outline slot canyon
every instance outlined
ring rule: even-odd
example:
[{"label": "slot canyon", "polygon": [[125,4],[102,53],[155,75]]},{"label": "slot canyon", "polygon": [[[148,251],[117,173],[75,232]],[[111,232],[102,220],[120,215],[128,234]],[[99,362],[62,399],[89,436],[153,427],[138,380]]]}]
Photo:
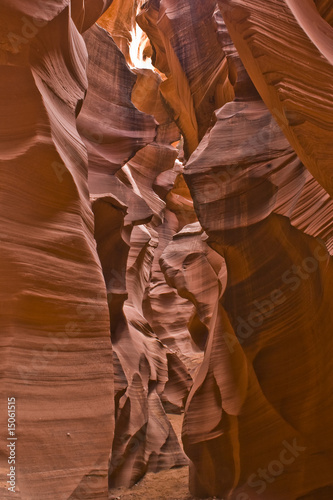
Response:
[{"label": "slot canyon", "polygon": [[1,398],[0,411],[0,499],[12,500],[185,500],[196,499],[249,500],[333,500],[333,70],[333,2],[329,0],[0,0],[0,166],[1,170],[0,347]]}]

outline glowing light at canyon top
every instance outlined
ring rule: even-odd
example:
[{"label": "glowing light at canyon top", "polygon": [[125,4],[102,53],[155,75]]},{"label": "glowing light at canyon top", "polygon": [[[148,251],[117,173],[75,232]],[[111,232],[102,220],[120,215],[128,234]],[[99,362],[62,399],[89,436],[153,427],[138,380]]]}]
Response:
[{"label": "glowing light at canyon top", "polygon": [[[132,67],[143,68],[147,68],[153,70],[155,70],[150,57],[148,57],[143,53],[149,41],[147,36],[136,22],[135,23],[133,28],[131,31],[131,35],[132,39],[129,46],[129,53]],[[137,15],[140,10],[140,4],[137,10]]]}]

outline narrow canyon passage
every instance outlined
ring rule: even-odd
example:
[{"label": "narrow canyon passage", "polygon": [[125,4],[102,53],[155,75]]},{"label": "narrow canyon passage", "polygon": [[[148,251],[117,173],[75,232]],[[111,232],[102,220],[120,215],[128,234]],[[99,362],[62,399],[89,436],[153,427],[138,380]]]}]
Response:
[{"label": "narrow canyon passage", "polygon": [[0,225],[1,229],[0,290],[0,498],[27,500],[189,500],[198,499],[243,500],[333,500],[333,260],[333,3],[325,0],[223,0],[1,0],[0,5]]}]

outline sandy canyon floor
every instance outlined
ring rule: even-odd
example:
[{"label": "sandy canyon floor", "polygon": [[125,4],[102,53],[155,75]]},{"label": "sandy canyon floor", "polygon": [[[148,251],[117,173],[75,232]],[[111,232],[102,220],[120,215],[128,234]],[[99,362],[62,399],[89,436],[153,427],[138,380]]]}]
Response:
[{"label": "sandy canyon floor", "polygon": [[[188,467],[181,467],[159,472],[160,473],[149,473],[138,483],[130,489],[123,488],[113,489],[110,493],[109,500],[194,500],[195,497],[190,495],[188,487]],[[183,415],[179,415],[169,414],[168,416],[181,443],[181,430]]]}]

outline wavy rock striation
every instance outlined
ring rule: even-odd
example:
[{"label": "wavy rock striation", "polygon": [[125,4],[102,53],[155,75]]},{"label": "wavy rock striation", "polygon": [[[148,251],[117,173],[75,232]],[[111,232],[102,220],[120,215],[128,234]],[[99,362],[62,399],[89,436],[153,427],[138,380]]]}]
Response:
[{"label": "wavy rock striation", "polygon": [[332,160],[333,156],[332,135],[333,130],[332,113],[333,46],[332,5],[323,1],[314,2],[310,0],[300,3],[295,0],[266,1],[262,0],[221,0],[219,4],[229,32],[249,74],[266,104],[300,158],[320,184],[332,195],[333,191],[333,183]]},{"label": "wavy rock striation", "polygon": [[[0,154],[2,183],[1,188],[2,253],[1,262],[1,355],[2,401],[12,396],[16,398],[17,439],[16,444],[16,489],[18,497],[27,499],[82,498],[91,499],[106,498],[108,461],[113,434],[113,388],[112,355],[105,286],[93,236],[93,216],[90,205],[87,178],[87,153],[76,127],[76,117],[87,88],[87,50],[78,29],[85,15],[84,2],[71,13],[71,5],[69,1],[56,2],[49,0],[46,7],[39,2],[2,2],[0,15],[1,21],[1,112]],[[13,493],[7,490],[7,435],[1,431],[1,498],[11,498]],[[102,7],[89,3],[90,22],[94,22],[102,12]],[[2,402],[1,429],[7,428],[5,409]]]},{"label": "wavy rock striation", "polygon": [[[298,141],[305,145],[305,126],[310,136],[306,156],[288,130],[283,129],[296,152],[291,147],[258,94],[257,88],[274,115],[278,115],[256,72],[259,66],[266,80],[279,71],[279,65],[295,75],[297,65],[304,64],[299,52],[294,55],[294,66],[290,68],[284,62],[286,50],[276,54],[286,39],[281,37],[278,44],[269,44],[262,30],[247,31],[257,15],[256,25],[272,26],[277,10],[263,6],[255,12],[246,8],[261,2],[219,2],[230,31],[257,89],[253,85],[238,56],[218,11],[214,10],[217,37],[227,64],[224,75],[233,87],[235,101],[227,103],[232,93],[227,94],[226,104],[215,113],[215,121],[198,146],[187,147],[186,140],[196,136],[182,125],[179,117],[183,114],[186,124],[193,123],[197,108],[191,90],[186,95],[183,80],[173,90],[182,103],[175,117],[185,137],[185,156],[192,152],[184,172],[199,220],[209,237],[209,244],[224,257],[228,276],[222,298],[218,295],[217,277],[211,279],[217,290],[210,293],[212,312],[205,321],[208,333],[203,364],[197,374],[186,405],[183,438],[185,450],[191,460],[190,487],[193,495],[235,498],[285,498],[286,490],[291,498],[320,498],[331,489],[332,434],[322,422],[331,418],[330,380],[332,367],[326,356],[332,349],[328,326],[332,321],[328,298],[332,267],[329,251],[332,237],[331,200],[297,157],[297,152],[308,168],[327,190],[327,175],[330,155],[327,143],[330,131],[329,107],[330,65],[317,55],[312,65],[321,65],[319,89],[313,90],[311,102],[303,88],[286,98],[286,105],[315,109],[309,122],[298,120]],[[201,8],[182,2],[177,13],[168,2],[149,2],[139,21],[149,34],[155,53],[154,63],[168,75],[176,52],[183,68],[200,67],[187,44],[180,43],[193,20],[193,11]],[[203,287],[198,276],[201,269],[203,283],[208,273],[204,264],[194,265],[200,257],[188,255],[188,265],[181,264],[181,247],[176,251],[174,243],[166,247],[162,256],[162,266],[170,283],[183,295],[194,298]],[[241,44],[241,34],[253,50],[252,39],[262,44],[254,53],[260,64],[250,66],[251,59]],[[320,176],[311,164],[314,157],[323,161]],[[324,95],[319,108],[313,103],[322,90]],[[307,53],[309,43],[294,46]],[[328,6],[321,5],[321,11],[329,19]],[[305,79],[314,82],[313,73],[303,73]],[[294,454],[294,459],[282,461],[288,451]],[[178,23],[179,29],[173,38],[171,27]],[[271,94],[279,86],[269,80]],[[313,129],[315,112],[317,117],[318,133]],[[167,32],[171,41],[163,42]],[[212,15],[208,8],[203,15]],[[258,57],[266,52],[270,57]],[[320,424],[315,416],[320,413]],[[328,154],[319,153],[327,148]]]},{"label": "wavy rock striation", "polygon": [[[193,494],[224,496],[233,499],[242,498],[284,498],[287,491],[290,498],[322,498],[323,490],[333,486],[331,477],[333,434],[327,431],[332,407],[331,391],[332,365],[328,359],[333,348],[329,332],[332,314],[328,299],[332,269],[332,262],[324,242],[315,237],[319,235],[330,245],[333,224],[324,215],[331,202],[323,196],[322,189],[304,168],[260,98],[256,96],[245,73],[240,70],[242,85],[235,86],[236,99],[216,112],[216,123],[206,135],[186,165],[184,174],[190,188],[198,218],[209,237],[209,242],[225,259],[228,277],[226,288],[215,309],[215,315],[210,327],[205,357],[211,365],[220,364],[220,376],[215,375],[213,382],[209,371],[199,373],[187,402],[183,432],[185,450],[191,460],[190,488]],[[321,192],[317,208],[324,217],[322,227],[315,222],[314,203],[306,203],[310,193]],[[196,420],[209,422],[204,430],[196,424]]]},{"label": "wavy rock striation", "polygon": [[[176,408],[183,408],[191,379],[187,370],[176,354],[160,342],[144,315],[143,303],[158,239],[156,228],[163,220],[165,204],[152,188],[154,180],[160,172],[173,167],[177,152],[170,144],[179,137],[177,128],[167,115],[158,97],[161,78],[150,70],[140,70],[136,76],[129,69],[122,54],[108,33],[99,26],[94,26],[84,34],[89,56],[88,80],[89,88],[78,122],[80,132],[86,143],[89,155],[89,184],[95,218],[95,237],[106,284],[110,314],[111,334],[114,351],[116,424],[109,475],[109,487],[132,486],[147,472],[183,465],[187,463],[164,409],[164,402]],[[133,105],[133,101],[142,111]]]},{"label": "wavy rock striation", "polygon": [[[182,439],[190,464],[190,491],[193,496],[227,498],[231,500],[332,500],[333,436],[331,429],[333,401],[332,326],[333,235],[332,212],[332,83],[333,9],[330,0],[207,0],[198,3],[191,0],[31,0],[4,0],[0,7],[0,139],[2,256],[1,261],[1,369],[4,399],[15,396],[17,415],[17,497],[29,499],[103,499],[113,494],[113,487],[134,485],[147,472],[185,465],[187,461],[165,412],[185,412]],[[1,433],[0,498],[12,498],[7,488],[7,436]],[[0,411],[0,428],[7,429],[7,412]]]},{"label": "wavy rock striation", "polygon": [[184,149],[186,158],[194,151],[209,126],[213,111],[226,101],[232,99],[233,94],[232,87],[228,84],[227,75],[228,70],[224,53],[216,35],[214,13],[217,3],[213,0],[206,1],[205,4],[183,0],[179,3],[174,0],[147,1],[137,19],[139,24],[149,36],[154,53],[153,58],[153,64],[168,77],[161,85],[161,92],[167,107],[174,118],[184,137]]}]

